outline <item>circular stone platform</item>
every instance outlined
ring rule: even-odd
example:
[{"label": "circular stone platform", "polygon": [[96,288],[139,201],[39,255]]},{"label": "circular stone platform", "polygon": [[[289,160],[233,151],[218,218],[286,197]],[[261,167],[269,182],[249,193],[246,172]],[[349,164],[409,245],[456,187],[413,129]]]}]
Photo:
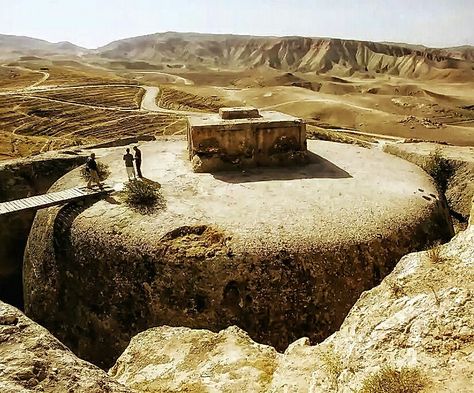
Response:
[{"label": "circular stone platform", "polygon": [[[142,215],[123,205],[119,194],[86,206],[71,205],[39,212],[31,232],[25,258],[25,302],[27,314],[47,327],[82,357],[104,366],[109,366],[125,347],[132,336],[148,327],[165,324],[218,330],[236,323],[258,341],[273,345],[280,350],[299,337],[308,336],[314,341],[321,340],[336,330],[361,292],[377,284],[393,267],[402,255],[423,247],[427,242],[451,236],[451,227],[446,209],[429,177],[417,166],[379,151],[323,141],[308,141],[312,164],[291,168],[262,168],[241,172],[208,174],[192,172],[183,140],[167,140],[142,144],[144,161],[142,170],[147,179],[161,183],[167,207],[151,215]],[[99,160],[111,166],[110,182],[123,182],[126,176],[122,158],[124,148],[99,152]],[[81,183],[76,169],[56,183],[55,189],[67,188]]]}]

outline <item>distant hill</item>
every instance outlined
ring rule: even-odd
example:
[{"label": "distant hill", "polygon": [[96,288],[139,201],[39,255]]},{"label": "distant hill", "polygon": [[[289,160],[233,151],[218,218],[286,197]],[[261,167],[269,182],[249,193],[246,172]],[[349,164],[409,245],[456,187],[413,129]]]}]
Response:
[{"label": "distant hill", "polygon": [[418,78],[439,78],[462,79],[473,76],[473,59],[474,47],[469,46],[456,48],[434,49],[404,44],[377,43],[373,42],[325,38],[291,37],[261,37],[168,32],[137,37],[116,41],[98,49],[97,53],[102,57],[110,59],[121,59],[140,60],[154,63],[175,65],[180,63],[189,67],[250,68],[265,66],[284,71],[331,73],[338,75],[350,75],[356,73],[381,73]]},{"label": "distant hill", "polygon": [[44,40],[21,36],[9,35],[0,34],[0,59],[15,59],[20,57],[29,56],[49,57],[54,56],[76,56],[85,54],[90,52],[90,50],[77,46],[69,42],[50,43],[50,42]]},{"label": "distant hill", "polygon": [[143,62],[171,69],[178,69],[184,67],[191,69],[207,68],[232,69],[245,69],[261,67],[267,67],[287,72],[308,72],[327,73],[339,76],[346,76],[354,74],[386,74],[412,78],[462,80],[474,80],[474,47],[470,46],[443,49],[397,43],[383,43],[327,38],[291,37],[264,37],[216,34],[182,33],[168,32],[136,37],[116,41],[95,50],[88,50],[69,43],[61,43],[53,44],[46,41],[23,37],[0,35],[0,57],[7,55],[67,56],[71,55],[115,61]]}]

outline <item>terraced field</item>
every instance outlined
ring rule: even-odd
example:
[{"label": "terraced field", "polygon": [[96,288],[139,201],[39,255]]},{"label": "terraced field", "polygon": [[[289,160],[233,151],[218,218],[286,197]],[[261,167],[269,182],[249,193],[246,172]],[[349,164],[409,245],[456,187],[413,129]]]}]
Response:
[{"label": "terraced field", "polygon": [[7,68],[12,69],[16,69],[24,67],[36,72],[36,79],[38,79],[38,72],[45,72],[49,74],[48,78],[43,85],[62,86],[92,85],[99,84],[138,84],[137,82],[118,75],[114,72],[90,66],[73,61],[51,61],[39,58],[36,60],[24,61],[20,61],[9,63]]},{"label": "terraced field", "polygon": [[[138,89],[132,88],[128,95],[133,98],[132,104],[122,101],[122,105],[128,105],[123,108],[111,108],[91,106],[69,102],[64,97],[58,101],[45,97],[36,97],[30,94],[16,94],[0,95],[0,159],[19,157],[68,146],[92,143],[130,136],[172,134],[184,132],[186,123],[184,117],[170,113],[162,113],[146,112],[135,109],[126,108],[139,105],[135,100]],[[67,98],[77,101],[88,100],[82,89],[75,89],[77,96],[72,98],[70,90],[63,90],[68,93]],[[111,95],[115,94],[115,88],[111,88]],[[61,90],[53,93],[59,94]]]},{"label": "terraced field", "polygon": [[109,86],[70,87],[58,88],[51,90],[36,90],[28,95],[38,98],[45,98],[56,101],[74,103],[100,107],[109,107],[127,109],[139,109],[143,95],[145,91],[143,88],[131,86]]},{"label": "terraced field", "polygon": [[41,79],[42,73],[30,71],[20,68],[0,66],[0,91],[12,90],[17,89],[21,89],[31,85]]},{"label": "terraced field", "polygon": [[178,110],[185,110],[209,112],[218,112],[219,108],[226,106],[225,102],[216,96],[205,97],[185,92],[180,90],[167,87],[160,87],[160,93],[157,97],[157,105],[163,108]]}]

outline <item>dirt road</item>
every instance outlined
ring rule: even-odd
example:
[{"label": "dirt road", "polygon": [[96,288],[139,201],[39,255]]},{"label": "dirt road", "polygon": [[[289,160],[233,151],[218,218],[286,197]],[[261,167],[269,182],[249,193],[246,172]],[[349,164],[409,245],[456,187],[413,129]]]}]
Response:
[{"label": "dirt road", "polygon": [[48,79],[50,75],[49,73],[45,71],[41,71],[33,70],[23,67],[19,66],[10,66],[6,64],[2,64],[2,67],[9,68],[13,68],[21,71],[33,73],[42,74],[42,78],[39,80],[28,86],[18,90],[16,91],[24,90],[28,90],[33,88],[43,83]]},{"label": "dirt road", "polygon": [[164,76],[164,77],[173,79],[172,83],[188,85],[194,85],[194,82],[190,80],[183,77],[178,76],[171,74],[155,71],[133,71],[133,73],[142,74],[151,74],[160,76]]},{"label": "dirt road", "polygon": [[197,112],[182,110],[177,110],[162,108],[157,104],[156,99],[160,91],[159,87],[151,86],[140,86],[145,89],[145,93],[142,99],[141,105],[141,109],[149,111],[165,113],[170,113],[187,116],[192,115],[202,115],[202,112]]}]

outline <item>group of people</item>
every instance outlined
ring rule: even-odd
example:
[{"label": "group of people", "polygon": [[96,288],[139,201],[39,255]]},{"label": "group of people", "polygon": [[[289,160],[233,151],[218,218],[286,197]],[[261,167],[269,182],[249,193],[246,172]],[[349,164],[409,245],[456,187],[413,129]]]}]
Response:
[{"label": "group of people", "polygon": [[[133,147],[134,155],[131,154],[129,148],[126,149],[126,153],[123,157],[127,174],[129,180],[135,180],[138,178],[144,178],[141,171],[142,155],[141,150],[136,146]],[[91,153],[90,157],[87,159],[85,167],[87,172],[89,173],[87,185],[88,188],[91,188],[93,183],[97,184],[100,188],[102,185],[100,178],[99,171],[97,163],[95,159],[95,153]]]},{"label": "group of people", "polygon": [[[126,153],[123,157],[125,164],[127,175],[129,180],[134,180],[138,177],[139,178],[143,178],[141,171],[142,156],[141,152],[137,146],[133,147],[135,155],[133,156],[130,152],[129,148],[126,149]],[[135,171],[133,163],[135,160],[136,173]]]}]

